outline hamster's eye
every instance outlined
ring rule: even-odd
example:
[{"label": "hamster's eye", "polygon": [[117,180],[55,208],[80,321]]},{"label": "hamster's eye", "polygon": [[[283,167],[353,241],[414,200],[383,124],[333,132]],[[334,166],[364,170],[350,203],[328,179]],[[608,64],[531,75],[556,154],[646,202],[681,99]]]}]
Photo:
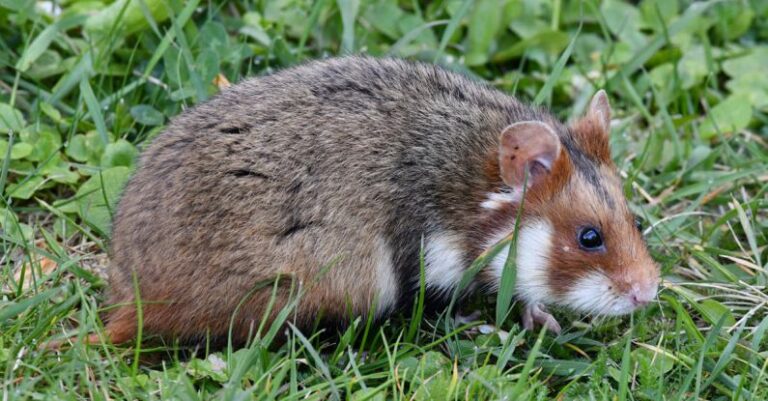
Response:
[{"label": "hamster's eye", "polygon": [[578,237],[579,243],[582,248],[586,250],[597,250],[603,247],[603,240],[601,234],[597,228],[591,227],[584,227],[580,232]]},{"label": "hamster's eye", "polygon": [[638,231],[642,233],[643,229],[643,225],[641,220],[639,218],[635,218],[635,225]]}]

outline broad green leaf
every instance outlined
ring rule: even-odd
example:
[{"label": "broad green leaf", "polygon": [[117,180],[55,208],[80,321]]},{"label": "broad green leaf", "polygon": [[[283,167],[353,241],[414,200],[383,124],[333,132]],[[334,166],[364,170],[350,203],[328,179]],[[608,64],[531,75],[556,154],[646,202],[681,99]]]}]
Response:
[{"label": "broad green leaf", "polygon": [[3,8],[15,11],[28,11],[33,8],[36,1],[34,0],[0,0],[0,8]]},{"label": "broad green leaf", "polygon": [[119,197],[125,184],[130,176],[131,168],[122,166],[105,169],[100,172],[95,174],[80,187],[76,194],[79,215],[85,221],[107,235],[110,233],[112,217]]},{"label": "broad green leaf", "polygon": [[768,64],[768,47],[755,47],[749,54],[740,57],[729,59],[723,62],[723,69],[732,79],[726,84],[731,93],[744,95],[748,97],[751,104],[757,108],[763,108],[768,107],[768,77],[763,70]]},{"label": "broad green leaf", "polygon": [[120,139],[115,142],[107,145],[101,159],[101,163],[102,167],[113,167],[122,166],[129,167],[133,166],[135,158],[138,154],[137,149],[129,142],[123,139]]},{"label": "broad green leaf", "polygon": [[[197,69],[203,82],[212,82],[216,76],[220,71],[220,66],[221,62],[219,52],[209,49],[205,49],[198,54],[196,61]],[[159,120],[161,124],[163,120],[162,114],[153,108],[151,109],[159,115],[149,116],[148,120],[155,120],[150,124],[144,124],[147,125],[160,125],[155,122]],[[131,109],[133,115],[133,108],[132,110]]]},{"label": "broad green leaf", "polygon": [[428,378],[436,374],[446,368],[450,366],[450,361],[441,353],[433,351],[428,351],[418,359],[411,357],[402,359],[399,363],[398,369],[408,372],[407,378],[410,380]]},{"label": "broad green leaf", "polygon": [[589,372],[591,368],[590,364],[582,360],[566,360],[544,359],[540,359],[535,362],[536,366],[540,367],[553,374],[561,376],[571,376],[580,375]]},{"label": "broad green leaf", "polygon": [[689,89],[697,85],[710,73],[714,73],[714,71],[710,71],[707,65],[705,50],[703,46],[699,46],[697,45],[686,51],[678,63],[678,70],[682,79],[682,87],[685,89]]},{"label": "broad green leaf", "polygon": [[386,395],[387,395],[386,390],[379,388],[368,388],[355,391],[351,394],[350,401],[383,401],[387,400]]},{"label": "broad green leaf", "polygon": [[131,116],[138,122],[144,125],[153,126],[159,125],[163,124],[164,120],[164,115],[153,107],[149,105],[141,104],[132,107],[130,111]]},{"label": "broad green leaf", "polygon": [[511,46],[507,48],[499,50],[493,57],[493,61],[497,63],[520,57],[529,49],[534,48],[542,50],[552,54],[558,54],[564,50],[568,45],[569,41],[569,37],[567,33],[560,31],[555,31],[546,29],[534,35],[521,41],[517,41]]},{"label": "broad green leaf", "polygon": [[15,108],[5,103],[0,103],[0,133],[7,133],[10,131],[19,132],[27,124],[21,112]]},{"label": "broad green leaf", "polygon": [[116,378],[116,385],[121,387],[136,386],[140,388],[146,388],[147,384],[149,381],[149,376],[145,374],[134,374],[136,375],[126,376]]},{"label": "broad green leaf", "polygon": [[442,370],[427,381],[419,386],[415,394],[415,399],[420,400],[450,400],[455,399],[451,395],[455,386],[452,386],[452,379],[450,371]]},{"label": "broad green leaf", "polygon": [[184,86],[170,93],[170,100],[177,102],[193,97],[195,94],[195,89],[190,86]]},{"label": "broad green leaf", "polygon": [[755,16],[754,12],[750,6],[749,1],[743,0],[732,0],[725,2],[720,2],[713,7],[713,12],[717,17],[716,23],[714,24],[715,32],[725,40],[733,40],[743,35],[750,27]]},{"label": "broad green leaf", "polygon": [[151,27],[144,11],[148,11],[152,18],[157,22],[162,22],[168,18],[171,4],[174,3],[161,0],[118,0],[108,6],[91,15],[85,23],[85,29],[88,33],[95,34],[105,34],[116,28],[123,29],[128,34],[143,30]]},{"label": "broad green leaf", "polygon": [[199,34],[200,41],[203,48],[212,50],[218,53],[218,55],[222,58],[226,57],[226,52],[229,47],[229,37],[225,28],[221,23],[214,20],[210,20],[203,25],[200,29]]},{"label": "broad green leaf", "polygon": [[469,29],[467,36],[467,52],[465,56],[466,64],[470,66],[481,65],[487,62],[495,40],[496,35],[501,27],[501,21],[502,13],[498,12],[498,0],[478,0],[475,4],[470,18]]},{"label": "broad green leaf", "polygon": [[711,109],[709,114],[700,127],[701,138],[708,139],[716,136],[718,132],[726,134],[733,133],[745,128],[750,122],[752,115],[752,106],[747,96],[743,94],[738,94],[730,96]]},{"label": "broad green leaf", "polygon": [[706,159],[712,152],[712,147],[704,145],[699,145],[692,149],[688,161],[689,165],[693,165],[694,166]]},{"label": "broad green leaf", "polygon": [[58,153],[61,146],[61,140],[60,135],[49,127],[43,125],[39,131],[22,135],[22,139],[33,146],[33,152],[29,155],[28,160],[39,162],[44,162],[50,159],[56,154]]},{"label": "broad green leaf", "polygon": [[275,55],[279,61],[283,65],[291,65],[296,62],[296,58],[292,50],[286,42],[282,37],[277,37],[273,42],[273,50]]},{"label": "broad green leaf", "polygon": [[619,42],[614,44],[612,51],[608,56],[606,61],[606,65],[621,65],[630,61],[634,57],[636,56],[636,52],[631,48],[629,44],[623,42]]},{"label": "broad green leaf", "polygon": [[70,184],[75,184],[80,180],[80,175],[76,172],[72,171],[69,167],[65,165],[57,164],[57,165],[46,170],[46,177],[54,181],[59,183]]},{"label": "broad green leaf", "polygon": [[[28,157],[32,153],[33,149],[32,145],[27,143],[19,142],[14,144],[11,150],[10,155],[10,160],[16,160]],[[0,139],[0,160],[4,159],[8,149],[8,141]]]},{"label": "broad green leaf", "polygon": [[[544,2],[526,1],[514,8],[505,12],[511,19],[508,23],[507,27],[519,37],[526,39],[536,35],[546,30],[552,29],[550,23],[543,18],[542,7],[546,6]],[[547,9],[545,12],[549,12]]]},{"label": "broad green leaf", "polygon": [[642,14],[642,24],[647,27],[653,28],[657,32],[663,31],[664,27],[670,23],[673,19],[679,15],[679,0],[643,0],[640,6],[640,10]]},{"label": "broad green leaf", "polygon": [[62,74],[67,71],[69,66],[74,61],[73,57],[66,60],[62,59],[61,55],[56,51],[48,49],[41,54],[25,73],[25,75],[35,80],[42,80],[54,76]]},{"label": "broad green leaf", "polygon": [[475,377],[481,378],[489,382],[494,381],[502,376],[502,372],[497,366],[493,365],[486,365],[478,368],[472,371],[472,375]]},{"label": "broad green leaf", "polygon": [[[11,152],[11,159],[20,159],[28,157],[33,152],[34,148],[32,145],[25,143],[17,143],[12,146]],[[0,154],[3,154],[1,150]]]},{"label": "broad green leaf", "polygon": [[610,31],[619,37],[621,41],[630,46],[634,51],[643,46],[646,42],[646,38],[640,31],[640,26],[641,18],[638,9],[627,3],[615,0],[607,0],[602,2],[600,10]]},{"label": "broad green leaf", "polygon": [[680,17],[671,23],[664,32],[656,34],[652,40],[629,59],[621,67],[619,72],[610,80],[614,82],[629,76],[640,68],[664,46],[668,43],[669,36],[675,36],[690,29],[695,26],[694,22],[700,22],[700,16],[711,7],[714,3],[710,2],[705,2],[691,4]]},{"label": "broad green leaf", "polygon": [[186,369],[186,373],[196,378],[209,378],[220,383],[226,383],[229,379],[229,373],[227,367],[227,363],[217,354],[210,354],[205,360],[196,358],[189,362]]},{"label": "broad green leaf", "polygon": [[756,47],[747,54],[739,57],[729,59],[723,62],[723,69],[730,77],[737,78],[746,74],[759,72],[767,66],[768,66],[768,47],[764,46]]},{"label": "broad green leaf", "polygon": [[450,361],[441,353],[433,351],[429,351],[424,354],[421,358],[420,363],[420,371],[428,377],[443,369],[445,367],[450,365]]},{"label": "broad green leaf", "polygon": [[254,56],[255,52],[251,46],[244,43],[235,43],[228,46],[227,47],[223,57],[220,61],[221,63],[235,65],[239,65],[246,59]]},{"label": "broad green leaf", "polygon": [[261,24],[262,18],[258,12],[254,11],[249,11],[244,14],[242,18],[245,25],[239,29],[239,33],[251,37],[265,47],[269,47],[271,44],[271,40],[269,35]]},{"label": "broad green leaf", "polygon": [[60,154],[57,153],[54,157],[49,158],[47,162],[39,167],[39,173],[45,176],[46,178],[60,183],[73,184],[79,182],[79,174],[71,170],[70,165],[63,160]]},{"label": "broad green leaf", "polygon": [[746,96],[750,104],[756,108],[765,110],[768,109],[768,74],[763,73],[762,68],[758,68],[753,71],[738,76],[727,83],[726,86],[732,94],[738,94]]},{"label": "broad green leaf", "polygon": [[655,350],[643,347],[642,348],[638,348],[632,351],[632,359],[636,360],[641,358],[647,361],[655,374],[661,375],[669,371],[674,368],[676,360],[673,356],[674,352],[661,349]]},{"label": "broad green leaf", "polygon": [[79,213],[79,206],[76,201],[77,200],[71,199],[59,199],[54,202],[53,207],[55,207],[58,212],[65,213]]},{"label": "broad green leaf", "polygon": [[386,35],[391,39],[397,39],[402,35],[398,28],[398,22],[402,17],[404,13],[402,9],[397,6],[397,2],[392,0],[380,0],[375,3],[367,7],[364,14],[366,21],[369,21],[373,27]]},{"label": "broad green leaf", "polygon": [[89,165],[96,166],[100,165],[102,155],[106,147],[106,146],[101,139],[100,135],[95,131],[90,131],[85,134],[85,145],[87,152],[87,164]]},{"label": "broad green leaf", "polygon": [[88,152],[86,143],[86,136],[82,134],[76,134],[71,138],[66,147],[65,151],[66,155],[79,162],[84,162],[88,160]]},{"label": "broad green leaf", "polygon": [[21,199],[30,199],[35,192],[44,184],[44,178],[39,176],[35,176],[28,179],[24,179],[17,183],[9,185],[6,189],[7,194],[11,197]]},{"label": "broad green leaf", "polygon": [[21,243],[24,243],[33,239],[33,230],[29,225],[20,222],[15,214],[10,210],[0,207],[0,227],[4,233],[14,241]]},{"label": "broad green leaf", "polygon": [[409,14],[406,15],[398,21],[398,27],[404,36],[413,32],[419,32],[418,36],[414,37],[413,43],[423,45],[431,49],[437,47],[437,40],[432,30],[430,29],[424,29],[424,27],[427,23],[417,15]]},{"label": "broad green leaf", "polygon": [[676,84],[675,80],[669,78],[674,76],[675,72],[675,65],[670,62],[669,62],[658,65],[649,72],[648,77],[651,85],[653,85],[656,93],[666,98],[672,97],[672,94],[675,89]]},{"label": "broad green leaf", "polygon": [[712,299],[706,299],[694,305],[709,323],[714,324],[716,323],[725,316],[725,321],[724,323],[726,327],[735,325],[735,319],[728,307],[717,301]]}]

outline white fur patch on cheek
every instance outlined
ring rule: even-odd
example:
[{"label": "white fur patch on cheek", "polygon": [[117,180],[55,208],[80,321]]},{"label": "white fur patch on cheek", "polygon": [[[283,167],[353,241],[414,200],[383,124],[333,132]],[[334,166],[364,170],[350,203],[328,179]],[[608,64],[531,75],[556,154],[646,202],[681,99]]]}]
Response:
[{"label": "white fur patch on cheek", "polygon": [[390,248],[384,239],[378,238],[376,246],[376,259],[377,263],[375,272],[376,276],[376,296],[377,302],[375,316],[381,316],[387,313],[397,304],[398,296],[398,281],[394,272],[393,259],[393,254]]},{"label": "white fur patch on cheek", "polygon": [[521,199],[521,191],[514,189],[510,189],[510,192],[498,192],[488,193],[486,200],[481,203],[481,207],[485,209],[489,209],[494,210],[499,209],[506,204],[513,203],[518,203]]},{"label": "white fur patch on cheek", "polygon": [[517,269],[517,289],[520,297],[529,302],[548,302],[551,298],[550,286],[548,282],[548,275],[550,268],[550,258],[552,243],[553,229],[550,223],[543,220],[538,220],[521,228],[518,234],[518,242],[516,259]]},{"label": "white fur patch on cheek", "polygon": [[427,288],[443,293],[452,291],[459,283],[464,272],[464,268],[463,263],[464,255],[461,249],[459,240],[457,236],[448,232],[438,232],[427,237],[425,241],[425,283]]},{"label": "white fur patch on cheek", "polygon": [[599,313],[612,303],[614,298],[612,294],[610,280],[605,276],[596,272],[592,272],[582,277],[577,281],[571,285],[571,289],[565,294],[563,301],[564,305],[579,311],[586,313]]},{"label": "white fur patch on cheek", "polygon": [[[518,296],[530,304],[542,302],[549,303],[551,292],[547,277],[550,266],[550,255],[552,243],[553,228],[550,223],[544,220],[536,220],[519,227],[517,243],[516,266],[517,270],[516,281],[516,288]],[[494,259],[489,265],[497,281],[497,287],[500,282],[509,252],[509,247],[505,247]],[[498,238],[496,243],[514,231],[514,226],[508,232]]]},{"label": "white fur patch on cheek", "polygon": [[611,280],[604,274],[596,272],[592,272],[580,278],[580,279],[573,284],[571,289],[566,294],[562,302],[565,306],[581,312],[599,315],[622,315],[632,312],[635,308],[628,297],[618,295],[613,288]]}]

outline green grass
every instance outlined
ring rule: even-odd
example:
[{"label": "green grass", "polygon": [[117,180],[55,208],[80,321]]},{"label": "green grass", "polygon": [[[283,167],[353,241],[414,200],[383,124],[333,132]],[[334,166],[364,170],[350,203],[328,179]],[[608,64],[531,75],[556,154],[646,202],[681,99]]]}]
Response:
[{"label": "green grass", "polygon": [[[768,400],[768,249],[768,2],[757,0],[707,2],[644,0],[635,5],[617,1],[357,1],[247,0],[230,2],[165,0],[122,1],[80,0],[55,1],[56,16],[32,0],[0,0],[0,357],[2,399],[423,399]],[[523,99],[548,105],[565,120],[581,114],[597,88],[606,88],[616,111],[612,145],[634,211],[643,218],[652,254],[663,267],[664,281],[657,303],[624,319],[595,319],[557,311],[564,330],[560,336],[520,331],[517,304],[506,314],[511,295],[504,290],[498,309],[494,296],[474,299],[484,319],[503,330],[496,334],[478,323],[463,325],[449,319],[395,318],[380,327],[359,320],[334,344],[311,333],[294,332],[283,346],[269,346],[275,331],[265,332],[248,347],[213,352],[203,349],[191,358],[172,345],[157,348],[77,344],[58,353],[40,351],[38,345],[53,338],[99,332],[110,219],[115,202],[141,148],[175,114],[216,94],[215,78],[220,75],[233,82],[314,58],[348,53],[401,56],[439,63],[477,77]]]}]

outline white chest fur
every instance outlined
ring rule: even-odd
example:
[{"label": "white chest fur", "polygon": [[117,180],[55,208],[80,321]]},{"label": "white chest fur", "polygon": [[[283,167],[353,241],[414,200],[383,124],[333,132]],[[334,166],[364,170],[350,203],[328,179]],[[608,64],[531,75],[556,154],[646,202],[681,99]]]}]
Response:
[{"label": "white chest fur", "polygon": [[396,275],[391,261],[393,257],[391,249],[383,238],[378,238],[376,242],[376,259],[378,262],[376,266],[376,281],[377,285],[376,292],[377,302],[376,315],[381,316],[387,314],[397,303],[398,292]]},{"label": "white chest fur", "polygon": [[[550,298],[550,292],[547,278],[550,262],[549,258],[552,240],[553,228],[549,222],[542,220],[536,220],[525,224],[519,227],[515,265],[517,270],[516,281],[517,296],[529,304],[543,301]],[[489,268],[499,284],[500,282],[509,253],[509,247],[505,247],[490,263]],[[514,232],[514,224],[507,230],[500,232],[487,245],[492,246]]]},{"label": "white chest fur", "polygon": [[[519,228],[518,243],[515,265],[517,272],[516,288],[517,296],[529,303],[534,303],[549,299],[550,293],[547,276],[550,264],[550,252],[552,244],[552,226],[548,221],[536,220],[523,225]],[[439,294],[448,295],[457,287],[467,267],[459,236],[449,231],[439,231],[428,236],[425,241],[425,279],[427,288]],[[488,268],[498,284],[500,283],[510,247],[505,247],[490,263]],[[490,247],[497,243],[514,231],[513,225],[509,229],[498,233],[486,246]]]},{"label": "white chest fur", "polygon": [[428,289],[443,295],[449,295],[458,285],[461,279],[465,269],[464,263],[464,254],[461,248],[461,243],[458,235],[449,231],[439,231],[428,236],[425,240],[425,282]]}]

